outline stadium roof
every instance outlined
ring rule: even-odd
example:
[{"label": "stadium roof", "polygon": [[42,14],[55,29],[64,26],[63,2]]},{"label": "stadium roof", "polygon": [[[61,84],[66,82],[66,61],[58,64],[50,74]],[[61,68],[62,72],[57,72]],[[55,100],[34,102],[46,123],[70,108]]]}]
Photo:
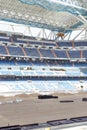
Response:
[{"label": "stadium roof", "polygon": [[44,28],[49,29],[53,31],[64,32],[68,32],[73,30],[77,28],[86,28],[87,26],[87,0],[0,0],[0,20],[2,20],[21,24],[30,25],[30,26]]}]

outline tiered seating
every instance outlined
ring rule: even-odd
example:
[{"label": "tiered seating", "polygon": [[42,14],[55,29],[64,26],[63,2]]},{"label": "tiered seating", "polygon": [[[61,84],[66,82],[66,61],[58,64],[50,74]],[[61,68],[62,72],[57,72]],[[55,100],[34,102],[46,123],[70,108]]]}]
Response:
[{"label": "tiered seating", "polygon": [[58,58],[68,58],[66,54],[66,51],[62,50],[54,50],[55,53]]},{"label": "tiered seating", "polygon": [[45,41],[29,41],[29,45],[36,45],[45,46],[49,46],[53,47],[56,46],[55,42],[53,42],[55,43],[51,42],[47,41],[49,42]]},{"label": "tiered seating", "polygon": [[14,73],[10,70],[0,70],[0,75],[14,75]]},{"label": "tiered seating", "polygon": [[[13,35],[12,39],[13,39],[14,42],[19,43],[26,43],[30,45],[37,45],[50,46],[52,47],[53,45],[53,47],[56,46],[55,42],[53,41],[51,41],[47,40],[49,41],[45,40],[47,41],[43,40],[40,41],[38,40],[34,37],[25,36],[19,35]],[[53,42],[54,42],[54,43],[53,43]]]},{"label": "tiered seating", "polygon": [[23,75],[21,71],[19,70],[14,70],[12,71],[15,76],[22,76]]},{"label": "tiered seating", "polygon": [[84,46],[82,47],[87,46],[87,41],[81,41],[83,42],[80,41],[78,42],[74,42],[74,46],[76,47],[79,46],[77,47],[82,46]]},{"label": "tiered seating", "polygon": [[[26,43],[26,41],[20,39],[23,38],[23,35],[14,35],[16,34],[12,35],[12,38],[15,43]],[[20,40],[18,40],[19,37]]]},{"label": "tiered seating", "polygon": [[29,56],[32,57],[30,56],[35,57],[40,57],[40,54],[39,56],[38,52],[36,48],[26,48],[28,47],[24,48],[25,51],[28,57]]},{"label": "tiered seating", "polygon": [[43,57],[46,57],[55,58],[52,53],[50,49],[42,49],[41,47],[40,51]]},{"label": "tiered seating", "polygon": [[36,76],[34,71],[30,71],[24,70],[26,71],[22,71],[22,75],[25,76]]},{"label": "tiered seating", "polygon": [[[3,92],[14,92],[11,94],[18,93],[32,93],[39,92],[37,93],[44,92],[68,92],[72,93],[76,92],[81,89],[81,84],[79,80],[81,80],[85,78],[87,78],[86,66],[87,66],[86,60],[82,62],[78,63],[81,58],[86,58],[87,60],[87,50],[83,46],[87,47],[86,42],[76,42],[76,44],[71,42],[57,42],[58,46],[56,47],[55,48],[56,43],[52,41],[48,41],[44,40],[38,41],[34,38],[24,37],[20,35],[19,37],[18,35],[13,37],[5,36],[1,36],[0,38],[2,38],[10,40],[10,38],[11,38],[11,42],[7,43],[2,43],[5,45],[0,45],[0,54],[3,55],[7,55],[6,60],[5,57],[1,57],[0,64],[0,77],[6,77],[3,79],[10,77],[11,80],[11,77],[13,81],[11,81],[7,82],[7,81],[0,83],[0,91]],[[74,49],[72,50],[73,46],[74,47],[78,48],[78,50]],[[76,81],[75,82],[71,81],[71,80],[75,79]],[[15,40],[16,44],[16,45],[11,43],[12,42],[14,43]],[[87,84],[87,82],[85,82],[85,88]],[[0,39],[4,42],[6,40]],[[80,51],[80,50],[82,46],[82,51]],[[16,81],[17,80],[21,80],[16,82]],[[84,90],[87,90],[86,87]],[[25,81],[21,81],[22,80],[26,80]],[[8,44],[10,43],[13,45]],[[74,58],[79,58],[77,59]]]},{"label": "tiered seating", "polygon": [[73,51],[74,50],[70,51],[69,52],[70,58],[81,58],[80,55],[81,57],[80,53],[81,52],[77,50]]},{"label": "tiered seating", "polygon": [[66,81],[58,81],[58,83],[59,87],[58,88],[59,90],[65,92],[63,91],[67,92],[71,92],[72,94],[72,91],[76,91],[75,90],[74,86]]},{"label": "tiered seating", "polygon": [[19,56],[24,56],[24,55],[20,47],[14,46],[7,46],[8,50],[10,54],[11,55],[16,56],[14,55]]},{"label": "tiered seating", "polygon": [[[20,35],[15,35],[17,34],[13,35],[12,34],[12,38],[15,43],[28,43],[33,40],[37,40],[36,39],[35,37],[26,36]],[[33,44],[33,43],[32,42],[32,44]]]},{"label": "tiered seating", "polygon": [[43,67],[47,66],[47,65],[46,61],[36,60],[34,61],[32,61],[33,66],[37,66],[37,67],[41,66],[45,66]]},{"label": "tiered seating", "polygon": [[83,57],[87,59],[87,50],[83,50]]},{"label": "tiered seating", "polygon": [[59,47],[72,47],[72,42],[65,41],[67,42],[59,42],[57,43]]},{"label": "tiered seating", "polygon": [[43,41],[43,45],[46,46],[52,46],[50,47],[54,46],[53,47],[57,45],[54,43],[49,42],[51,43],[47,42],[49,43],[46,42],[44,43]]},{"label": "tiered seating", "polygon": [[8,37],[4,37],[0,36],[0,41],[7,42],[11,42],[10,38]]},{"label": "tiered seating", "polygon": [[16,65],[14,61],[15,60],[5,60],[1,59],[0,62],[0,66],[15,66]]},{"label": "tiered seating", "polygon": [[67,67],[72,67],[73,65],[74,64],[69,61],[63,62],[65,61],[57,61],[56,64],[56,66]]},{"label": "tiered seating", "polygon": [[32,66],[32,65],[31,61],[27,61],[19,60],[20,61],[15,61],[16,63],[16,65],[21,66]]},{"label": "tiered seating", "polygon": [[0,45],[0,55],[3,55],[1,54],[6,55],[7,55],[7,53],[4,45]]},{"label": "tiered seating", "polygon": [[[54,92],[59,91],[57,92],[62,92],[67,93],[65,92],[71,93],[78,92],[78,88],[77,90],[73,85],[72,83],[72,85],[66,81],[48,81],[50,80],[46,81],[42,81],[42,80],[40,81],[36,80],[38,81],[33,81],[29,82],[25,81],[16,81],[18,82],[14,81],[9,81],[10,82],[6,81],[0,81],[0,92],[3,92],[4,96],[6,93],[6,95],[10,95],[10,94],[14,95],[20,93],[25,93],[23,92],[28,93],[36,93],[47,92],[51,93],[49,92]],[[14,82],[14,85],[13,83]]]},{"label": "tiered seating", "polygon": [[68,70],[67,68],[66,75],[69,76],[76,77],[77,75],[77,77],[81,76],[80,70],[78,69],[70,69]]},{"label": "tiered seating", "polygon": [[75,62],[74,65],[76,67],[83,67],[87,66],[87,63],[85,62]]},{"label": "tiered seating", "polygon": [[11,40],[9,36],[8,37],[6,33],[0,33],[0,41],[7,42],[11,42]]}]

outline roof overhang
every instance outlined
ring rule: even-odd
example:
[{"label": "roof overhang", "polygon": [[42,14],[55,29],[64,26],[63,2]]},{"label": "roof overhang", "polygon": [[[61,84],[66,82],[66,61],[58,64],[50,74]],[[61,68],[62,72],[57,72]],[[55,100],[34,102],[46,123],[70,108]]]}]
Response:
[{"label": "roof overhang", "polygon": [[[71,3],[71,4],[67,2],[65,3],[60,0],[25,0],[0,0],[0,20],[2,20],[16,23],[28,25],[35,27],[50,29],[50,30],[55,31],[62,32],[71,31],[76,28],[81,27],[81,26],[83,27],[87,26],[86,20],[87,16],[86,17],[87,12],[86,8],[87,4],[84,4],[84,0],[83,2],[80,0],[75,0],[74,3]],[[73,0],[71,0],[69,1],[73,2]],[[82,20],[80,16],[81,14],[82,18]],[[77,1],[77,5],[76,3]],[[83,24],[84,26],[82,26]]]}]

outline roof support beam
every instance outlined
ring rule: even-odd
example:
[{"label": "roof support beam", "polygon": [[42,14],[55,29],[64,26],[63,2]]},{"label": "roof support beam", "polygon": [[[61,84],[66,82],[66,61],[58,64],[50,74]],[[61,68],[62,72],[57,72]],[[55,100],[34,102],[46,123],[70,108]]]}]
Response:
[{"label": "roof support beam", "polygon": [[84,30],[84,29],[80,31],[73,39],[73,42]]},{"label": "roof support beam", "polygon": [[31,27],[30,26],[26,27],[28,28],[29,35],[32,36],[33,36],[31,29]]},{"label": "roof support beam", "polygon": [[87,26],[87,20],[83,17],[85,16],[82,16],[78,11],[77,14],[78,12],[78,17],[77,17],[79,20],[80,21],[85,25]]},{"label": "roof support beam", "polygon": [[70,40],[71,34],[71,33],[70,31],[68,38],[68,40]]}]

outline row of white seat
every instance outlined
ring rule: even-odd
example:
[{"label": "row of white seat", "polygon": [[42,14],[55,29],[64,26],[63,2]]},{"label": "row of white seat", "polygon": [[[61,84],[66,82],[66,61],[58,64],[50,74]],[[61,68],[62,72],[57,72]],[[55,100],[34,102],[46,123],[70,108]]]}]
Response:
[{"label": "row of white seat", "polygon": [[[73,82],[69,81],[0,81],[0,95],[7,94],[11,94],[15,95],[19,93],[19,94],[24,93],[30,94],[33,93],[37,93],[50,92],[48,93],[56,92],[71,93],[75,93],[81,91],[87,91],[87,83],[86,81],[84,85],[84,82],[83,84],[79,82],[79,81],[74,82],[72,81]],[[83,90],[81,87],[83,85]]]}]

